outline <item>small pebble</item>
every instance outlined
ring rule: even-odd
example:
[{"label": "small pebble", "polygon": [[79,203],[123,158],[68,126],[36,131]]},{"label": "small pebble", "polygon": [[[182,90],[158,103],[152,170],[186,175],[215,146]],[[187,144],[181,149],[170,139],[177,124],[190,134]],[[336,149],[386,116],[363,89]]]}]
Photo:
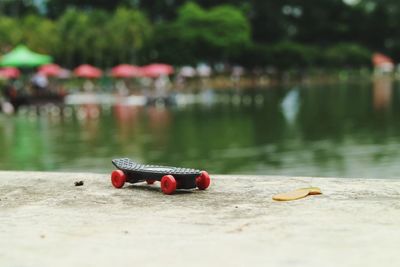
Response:
[{"label": "small pebble", "polygon": [[84,182],[82,181],[77,181],[73,184],[75,184],[75,186],[83,186],[84,184]]}]

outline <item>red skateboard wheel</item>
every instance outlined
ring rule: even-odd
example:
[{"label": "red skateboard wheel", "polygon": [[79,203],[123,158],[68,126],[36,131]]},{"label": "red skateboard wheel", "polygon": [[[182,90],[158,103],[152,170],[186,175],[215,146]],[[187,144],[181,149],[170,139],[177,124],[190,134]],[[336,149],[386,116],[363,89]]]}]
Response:
[{"label": "red skateboard wheel", "polygon": [[205,171],[201,171],[201,175],[196,178],[196,187],[197,185],[198,189],[203,190],[207,189],[209,187],[211,180],[209,174]]},{"label": "red skateboard wheel", "polygon": [[115,188],[122,188],[124,185],[126,181],[126,176],[124,172],[120,170],[114,170],[111,175],[111,181],[112,183]]},{"label": "red skateboard wheel", "polygon": [[161,188],[163,192],[163,193],[169,195],[174,193],[176,189],[177,185],[177,183],[175,179],[172,175],[166,175],[162,177],[161,182]]},{"label": "red skateboard wheel", "polygon": [[152,179],[148,179],[146,180],[147,184],[149,184],[150,185],[155,183],[156,180]]}]

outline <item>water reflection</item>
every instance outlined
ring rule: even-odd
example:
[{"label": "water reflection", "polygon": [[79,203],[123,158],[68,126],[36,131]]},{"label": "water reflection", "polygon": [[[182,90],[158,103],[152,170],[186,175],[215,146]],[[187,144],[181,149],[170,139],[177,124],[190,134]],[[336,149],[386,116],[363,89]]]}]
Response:
[{"label": "water reflection", "polygon": [[[213,98],[213,105],[185,105],[181,107],[134,107],[126,105],[122,102],[112,107],[105,106],[97,107],[99,116],[79,116],[82,106],[70,108],[70,115],[54,119],[50,113],[39,116],[28,110],[14,117],[0,116],[0,169],[11,169],[109,171],[113,168],[109,162],[112,157],[127,156],[142,162],[205,168],[215,173],[237,173],[367,177],[398,177],[400,153],[399,89],[388,80],[376,80],[369,84],[347,84],[318,87],[277,88],[243,91],[207,91],[201,98]],[[84,111],[87,115],[93,111]]]},{"label": "water reflection", "polygon": [[285,117],[290,124],[292,124],[296,119],[299,110],[300,104],[300,99],[299,92],[297,88],[293,88],[286,94],[282,102],[282,110]]},{"label": "water reflection", "polygon": [[392,86],[393,84],[391,78],[387,76],[379,76],[381,77],[376,77],[373,81],[373,103],[374,109],[378,111],[387,109],[390,105],[392,96]]}]

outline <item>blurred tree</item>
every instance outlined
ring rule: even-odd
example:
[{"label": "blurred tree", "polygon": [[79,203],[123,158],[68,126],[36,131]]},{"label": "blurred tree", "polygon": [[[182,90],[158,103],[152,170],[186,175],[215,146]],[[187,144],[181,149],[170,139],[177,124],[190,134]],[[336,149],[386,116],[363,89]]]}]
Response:
[{"label": "blurred tree", "polygon": [[[150,17],[152,21],[157,22],[170,21],[176,19],[180,7],[189,1],[183,0],[140,0],[134,1],[134,0],[129,2],[133,2],[136,4],[130,3],[136,6],[145,11],[146,14]],[[249,9],[249,2],[245,0],[192,0],[191,2],[195,3],[202,7],[209,8],[221,5],[233,5],[242,9],[245,10]]]},{"label": "blurred tree", "polygon": [[177,12],[180,6],[181,6],[187,1],[183,0],[138,0],[137,6],[145,12],[153,22],[157,22],[155,23],[166,21],[170,21],[176,18]]},{"label": "blurred tree", "polygon": [[251,18],[253,29],[253,37],[256,42],[264,42],[279,41],[287,39],[300,42],[306,42],[316,44],[326,44],[337,41],[347,41],[352,40],[357,37],[356,32],[360,29],[359,22],[365,19],[365,13],[354,5],[347,4],[342,0],[326,0],[322,1],[316,0],[293,0],[271,1],[254,0],[252,5]]},{"label": "blurred tree", "polygon": [[59,57],[62,61],[66,62],[68,66],[72,66],[82,63],[91,63],[99,66],[108,67],[121,62],[135,63],[137,51],[142,48],[151,33],[151,27],[146,17],[140,11],[132,9],[119,8],[111,15],[107,12],[102,10],[84,11],[79,11],[75,9],[68,9],[58,21],[58,28],[59,34],[65,44],[60,47]]},{"label": "blurred tree", "polygon": [[284,41],[285,42],[280,42],[274,45],[272,49],[274,65],[280,69],[283,70],[291,68],[305,68],[311,66],[315,64],[319,55],[319,48],[294,42]]},{"label": "blurred tree", "polygon": [[0,16],[0,51],[3,53],[7,52],[20,42],[21,42],[22,34],[22,30],[20,27],[19,23],[16,19],[4,16]]},{"label": "blurred tree", "polygon": [[370,63],[365,60],[371,51],[379,51],[391,56],[396,60],[400,60],[400,35],[396,34],[399,24],[400,0],[282,0],[278,1],[254,0],[194,0],[190,2],[182,0],[118,0],[114,1],[102,0],[95,1],[85,0],[26,0],[22,1],[2,0],[0,4],[0,51],[4,52],[23,41],[34,50],[53,54],[57,61],[70,67],[83,62],[87,62],[106,67],[121,62],[145,62],[149,60],[159,60],[177,64],[196,63],[200,61],[223,61],[238,62],[247,66],[257,66],[274,65],[284,68],[318,65],[328,66],[349,65],[344,54],[354,59],[355,65]]},{"label": "blurred tree", "polygon": [[114,58],[113,63],[137,63],[137,53],[148,41],[152,33],[152,27],[144,14],[138,10],[122,8],[118,8],[112,17],[107,23],[106,30],[109,34],[108,38],[103,38],[109,45],[109,52]]},{"label": "blurred tree", "polygon": [[60,46],[56,58],[63,62],[67,67],[72,67],[80,62],[81,63],[87,63],[87,35],[89,27],[89,17],[87,13],[70,8],[59,19],[57,22],[57,27],[59,36],[62,36],[62,41],[63,45]]},{"label": "blurred tree", "polygon": [[57,29],[55,23],[51,20],[40,17],[36,15],[30,15],[23,18],[20,25],[23,33],[20,42],[25,44],[34,51],[38,52],[52,55],[56,54],[58,49],[60,45],[59,41],[60,39],[57,33]]},{"label": "blurred tree", "polygon": [[46,2],[45,7],[47,15],[53,18],[57,18],[57,17],[62,15],[67,9],[74,8],[79,9],[85,11],[92,11],[98,9],[105,11],[114,11],[117,7],[121,6],[136,7],[136,0],[112,0],[114,1],[106,0],[95,0],[97,1],[89,0],[43,0]]},{"label": "blurred tree", "polygon": [[399,17],[400,15],[400,1],[394,0],[361,0],[354,6],[365,14],[364,20],[359,24],[361,28],[360,33],[355,33],[358,37],[358,42],[374,50],[377,50],[388,54],[398,60],[400,60],[400,36],[396,34],[400,25]]},{"label": "blurred tree", "polygon": [[203,59],[199,55],[195,53],[195,47],[188,43],[184,42],[178,33],[180,29],[173,23],[164,23],[155,25],[154,33],[151,40],[147,44],[142,51],[146,58],[145,61],[157,61],[180,65],[185,65],[189,64],[193,65],[197,63]]},{"label": "blurred tree", "polygon": [[38,1],[30,0],[21,1],[15,0],[1,0],[0,3],[0,13],[1,15],[5,15],[13,17],[20,17],[29,14],[36,13],[36,14],[41,12],[40,8],[41,6],[36,3]]},{"label": "blurred tree", "polygon": [[369,64],[371,59],[371,51],[357,44],[351,43],[340,43],[330,47],[325,51],[326,61],[330,63],[331,66],[338,67],[356,67],[365,66]]},{"label": "blurred tree", "polygon": [[286,28],[285,29],[286,21],[286,17],[283,15],[282,10],[284,3],[283,1],[274,1],[252,0],[250,15],[251,22],[253,31],[253,40],[258,43],[268,43],[277,41],[281,40],[285,38]]},{"label": "blurred tree", "polygon": [[[109,13],[105,11],[100,9],[96,9],[87,13],[87,23],[90,30],[85,32],[83,37],[84,37],[82,44],[85,50],[82,50],[86,56],[87,62],[93,64],[97,66],[106,67],[106,57],[110,55],[107,50],[112,44],[108,39],[111,33],[106,29],[106,24],[110,17]],[[85,63],[84,61],[79,63]]]},{"label": "blurred tree", "polygon": [[180,8],[178,17],[173,26],[176,30],[176,34],[179,41],[191,48],[192,52],[196,54],[200,59],[212,61],[221,60],[228,60],[233,56],[239,53],[241,49],[251,43],[250,34],[250,26],[246,18],[240,10],[232,6],[225,5],[216,7],[206,11],[196,4],[189,2]]}]

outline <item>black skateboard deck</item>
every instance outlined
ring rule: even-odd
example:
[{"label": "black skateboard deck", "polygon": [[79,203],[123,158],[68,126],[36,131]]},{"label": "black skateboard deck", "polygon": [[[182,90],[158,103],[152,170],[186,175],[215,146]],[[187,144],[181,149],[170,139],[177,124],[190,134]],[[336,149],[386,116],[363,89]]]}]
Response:
[{"label": "black skateboard deck", "polygon": [[[201,189],[206,189],[210,182],[207,172],[196,169],[167,166],[149,165],[141,164],[134,162],[128,158],[120,158],[112,160],[113,165],[119,170],[123,172],[123,174],[117,174],[113,172],[113,174],[121,178],[112,178],[113,185],[118,188],[122,187],[125,182],[134,183],[146,181],[150,184],[154,183],[154,181],[161,181],[163,192],[165,193],[162,180],[174,179],[172,183],[176,183],[175,189],[189,189],[198,187]],[[120,182],[113,183],[115,179],[119,180]],[[163,178],[166,176],[170,176],[173,178]]]}]

